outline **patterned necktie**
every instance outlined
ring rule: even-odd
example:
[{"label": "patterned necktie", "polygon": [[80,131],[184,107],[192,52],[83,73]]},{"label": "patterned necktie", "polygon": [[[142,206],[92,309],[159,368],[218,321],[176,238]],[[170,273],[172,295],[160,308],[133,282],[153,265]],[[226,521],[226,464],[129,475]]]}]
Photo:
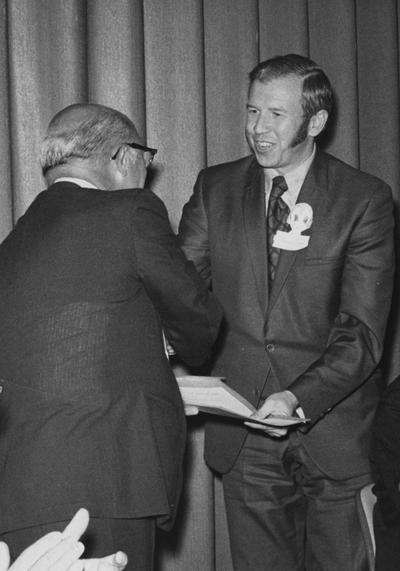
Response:
[{"label": "patterned necktie", "polygon": [[280,196],[288,189],[284,176],[277,176],[273,178],[272,184],[272,188],[270,193],[267,214],[267,237],[268,259],[268,272],[270,283],[273,281],[278,263],[279,259],[280,249],[272,246],[274,236],[278,230],[284,231],[288,231],[290,228],[286,221],[289,214],[289,208]]}]

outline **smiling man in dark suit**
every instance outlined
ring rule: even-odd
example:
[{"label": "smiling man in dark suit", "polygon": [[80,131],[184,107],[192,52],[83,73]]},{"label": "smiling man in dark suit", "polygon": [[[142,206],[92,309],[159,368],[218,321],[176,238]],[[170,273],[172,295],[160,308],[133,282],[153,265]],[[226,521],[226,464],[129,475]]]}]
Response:
[{"label": "smiling man in dark suit", "polygon": [[230,385],[259,408],[255,416],[304,414],[310,421],[305,429],[263,428],[254,423],[244,427],[225,418],[209,421],[206,434],[205,457],[210,466],[222,474],[234,568],[239,571],[289,570],[362,571],[367,566],[354,500],[356,491],[371,480],[368,456],[370,425],[378,398],[379,366],[391,298],[393,269],[393,208],[390,188],[383,181],[359,171],[316,148],[315,139],[324,129],[333,105],[333,92],[327,76],[313,61],[293,53],[262,62],[251,72],[247,108],[246,137],[254,154],[231,163],[211,167],[200,172],[192,197],[184,209],[179,231],[184,250],[223,304],[225,320],[215,359],[214,373],[225,376]]},{"label": "smiling man in dark suit", "polygon": [[185,416],[179,390],[164,350],[163,332],[176,353],[188,364],[199,365],[208,357],[218,328],[221,310],[192,265],[185,258],[170,227],[164,205],[151,190],[144,189],[146,171],[156,151],[144,146],[131,120],[114,109],[94,104],[69,106],[53,117],[42,145],[42,167],[49,187],[41,192],[0,247],[0,469],[0,537],[7,542],[14,555],[47,531],[61,529],[80,506],[88,509],[92,517],[85,543],[87,557],[96,557],[121,549],[130,557],[127,569],[152,569],[156,523],[167,528],[173,524],[180,492],[182,459],[185,443]]}]

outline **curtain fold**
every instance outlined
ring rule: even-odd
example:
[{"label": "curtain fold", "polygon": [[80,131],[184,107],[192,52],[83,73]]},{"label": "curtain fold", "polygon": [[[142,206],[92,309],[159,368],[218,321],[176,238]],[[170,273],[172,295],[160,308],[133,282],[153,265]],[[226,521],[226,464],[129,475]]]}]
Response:
[{"label": "curtain fold", "polygon": [[334,88],[336,101],[335,114],[331,119],[327,135],[324,139],[325,149],[345,161],[357,167],[359,166],[359,147],[358,143],[359,129],[357,113],[357,60],[355,8],[353,3],[346,0],[336,0],[330,4],[322,3],[317,0],[309,0],[309,19],[310,57],[316,61],[326,72]]},{"label": "curtain fold", "polygon": [[258,17],[256,0],[237,0],[233,3],[229,0],[204,0],[204,32],[205,54],[204,86],[206,97],[206,133],[207,161],[208,165],[239,158],[249,152],[244,136],[245,108],[248,83],[248,72],[258,63]]},{"label": "curtain fold", "polygon": [[173,229],[177,227],[183,202],[189,197],[195,172],[205,164],[205,116],[203,62],[203,33],[202,4],[197,0],[145,0],[144,6],[146,101],[146,119],[149,144],[159,149],[153,169],[153,188],[163,199],[169,212]]},{"label": "curtain fold", "polygon": [[132,119],[141,135],[146,139],[145,80],[144,27],[142,0],[120,0],[116,1],[102,0],[88,0],[86,16],[86,35],[87,67],[86,73],[87,79],[87,100],[113,107],[128,115]]},{"label": "curtain fold", "polygon": [[[288,53],[298,53],[302,55],[308,55],[309,51],[309,25],[308,4],[308,0],[281,0],[277,3],[276,0],[259,0],[259,60],[261,61],[273,56]],[[329,3],[324,2],[324,7]]]},{"label": "curtain fold", "polygon": [[39,166],[39,149],[40,139],[49,120],[56,111],[71,102],[86,99],[87,72],[86,57],[86,12],[84,4],[78,0],[68,2],[55,0],[51,4],[46,0],[32,2],[26,0],[7,2],[7,25],[9,80],[9,98],[8,113],[10,121],[10,132],[12,191],[14,210],[14,220],[21,216],[38,192],[44,188]]},{"label": "curtain fold", "polygon": [[399,88],[399,13],[397,0],[279,0],[113,0],[0,0],[0,28],[2,32],[0,59],[3,81],[0,90],[0,110],[4,127],[0,140],[2,172],[0,233],[3,237],[37,193],[42,182],[37,160],[38,144],[50,117],[61,107],[76,101],[92,101],[114,106],[131,116],[139,131],[150,144],[160,148],[153,179],[154,189],[166,202],[174,229],[178,223],[182,205],[189,196],[197,172],[203,166],[237,158],[249,151],[243,135],[248,72],[259,60],[281,53],[296,52],[311,56],[327,71],[337,93],[338,107],[334,123],[324,141],[325,148],[347,161],[387,180],[399,201]]},{"label": "curtain fold", "polygon": [[400,199],[399,186],[399,109],[398,38],[398,3],[394,0],[388,0],[382,3],[377,3],[372,0],[357,0],[357,15],[358,77],[360,140],[360,167],[386,180],[392,187],[396,201]]},{"label": "curtain fold", "polygon": [[12,171],[11,160],[11,123],[9,113],[10,108],[9,95],[10,88],[9,73],[9,59],[7,37],[7,4],[4,2],[0,4],[0,72],[3,79],[0,83],[0,119],[2,127],[0,130],[0,169],[1,175],[0,179],[1,183],[0,192],[0,243],[12,228],[14,207],[13,202],[13,187],[11,175]]}]

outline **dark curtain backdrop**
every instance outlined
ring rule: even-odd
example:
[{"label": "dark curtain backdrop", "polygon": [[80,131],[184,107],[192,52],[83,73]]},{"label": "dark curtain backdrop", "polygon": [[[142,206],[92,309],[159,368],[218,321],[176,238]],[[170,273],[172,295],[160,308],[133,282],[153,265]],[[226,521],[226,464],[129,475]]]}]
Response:
[{"label": "dark curtain backdrop", "polygon": [[[322,141],[326,149],[346,161],[386,180],[392,187],[396,205],[399,201],[399,8],[397,0],[0,0],[0,173],[0,241],[44,186],[38,163],[39,141],[51,116],[61,108],[74,102],[97,102],[115,107],[131,117],[150,145],[159,149],[151,181],[152,188],[164,201],[169,211],[172,225],[176,229],[182,206],[189,196],[198,170],[204,166],[237,158],[249,152],[243,135],[248,71],[260,60],[278,54],[297,52],[314,58],[327,72],[337,92],[337,110],[334,123]],[[180,527],[172,538],[165,540],[160,556],[159,569],[231,571],[219,481],[214,480],[202,461],[202,419],[190,419],[187,484],[181,511]],[[395,329],[398,305],[396,295],[388,337],[386,358],[391,378],[400,371]]]}]

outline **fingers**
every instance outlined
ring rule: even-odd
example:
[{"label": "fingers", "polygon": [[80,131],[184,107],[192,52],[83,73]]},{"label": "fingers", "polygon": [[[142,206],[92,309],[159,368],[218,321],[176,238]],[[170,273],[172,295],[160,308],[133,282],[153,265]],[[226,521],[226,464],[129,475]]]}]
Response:
[{"label": "fingers", "polygon": [[[52,532],[44,536],[26,549],[21,554],[10,568],[10,571],[65,571],[69,570],[71,566],[82,554],[84,550],[83,544],[78,541],[80,537],[86,529],[89,521],[89,516],[88,511],[82,508],[75,515],[62,533],[58,532]],[[0,566],[0,571],[4,570]]]},{"label": "fingers", "polygon": [[60,542],[61,538],[61,532],[50,532],[42,537],[23,551],[19,556],[11,567],[12,571],[24,571],[28,569],[36,562],[47,552]]},{"label": "fingers", "polygon": [[116,553],[102,558],[82,559],[71,567],[70,571],[122,571],[126,566],[128,562],[128,556],[123,552],[120,551]]},{"label": "fingers", "polygon": [[187,416],[191,416],[196,415],[200,412],[199,411],[198,407],[191,405],[185,405],[185,415]]},{"label": "fingers", "polygon": [[10,568],[10,556],[8,547],[4,542],[0,542],[0,571],[122,571],[126,567],[128,560],[127,555],[120,551],[103,558],[93,559],[79,559],[84,550],[84,546],[78,540],[87,528],[89,517],[88,511],[82,508],[75,515],[62,533],[57,531],[49,533],[24,550]]},{"label": "fingers", "polygon": [[119,571],[124,570],[128,562],[128,557],[124,552],[120,551],[110,556],[103,558],[101,561],[98,571]]},{"label": "fingers", "polygon": [[64,538],[60,532],[50,532],[25,549],[8,570],[13,571],[67,571],[73,562],[78,559],[83,552],[84,546],[76,541],[68,538]]},{"label": "fingers", "polygon": [[264,420],[271,416],[288,416],[289,412],[273,394],[263,404],[250,418],[245,424],[253,429],[260,430],[269,436],[279,438],[283,437],[287,434],[288,430],[286,427],[277,427],[269,425],[263,425],[255,423],[251,423],[251,418],[259,420]]},{"label": "fingers", "polygon": [[286,428],[280,428],[273,427],[269,428],[267,432],[269,436],[280,438],[285,437],[288,431],[288,429]]},{"label": "fingers", "polygon": [[78,540],[85,531],[89,523],[89,514],[87,510],[82,508],[76,512],[76,513],[64,530],[62,534],[64,538],[70,537],[71,539]]},{"label": "fingers", "polygon": [[128,562],[128,557],[124,552],[120,551],[113,556],[113,561],[114,565],[116,565],[118,569],[124,569],[126,566]]},{"label": "fingers", "polygon": [[0,542],[0,571],[7,571],[9,567],[10,563],[10,555],[8,547],[6,543],[2,542]]},{"label": "fingers", "polygon": [[269,436],[280,438],[284,437],[288,431],[288,427],[278,427],[269,425],[260,425],[251,422],[251,418],[263,420],[270,416],[290,416],[292,413],[292,409],[297,400],[292,393],[286,391],[278,393],[275,393],[269,396],[260,407],[245,424],[250,428],[262,431]]},{"label": "fingers", "polygon": [[286,435],[288,431],[288,428],[280,428],[264,425],[263,425],[256,423],[252,423],[251,420],[250,420],[243,423],[247,426],[253,429],[255,429],[264,433],[270,436],[280,438]]},{"label": "fingers", "polygon": [[[29,567],[29,571],[69,571],[74,562],[77,561],[82,554],[84,550],[83,544],[72,539],[68,538],[61,538],[61,541],[55,546],[48,551],[33,565]],[[12,568],[10,571],[14,571]]]}]

